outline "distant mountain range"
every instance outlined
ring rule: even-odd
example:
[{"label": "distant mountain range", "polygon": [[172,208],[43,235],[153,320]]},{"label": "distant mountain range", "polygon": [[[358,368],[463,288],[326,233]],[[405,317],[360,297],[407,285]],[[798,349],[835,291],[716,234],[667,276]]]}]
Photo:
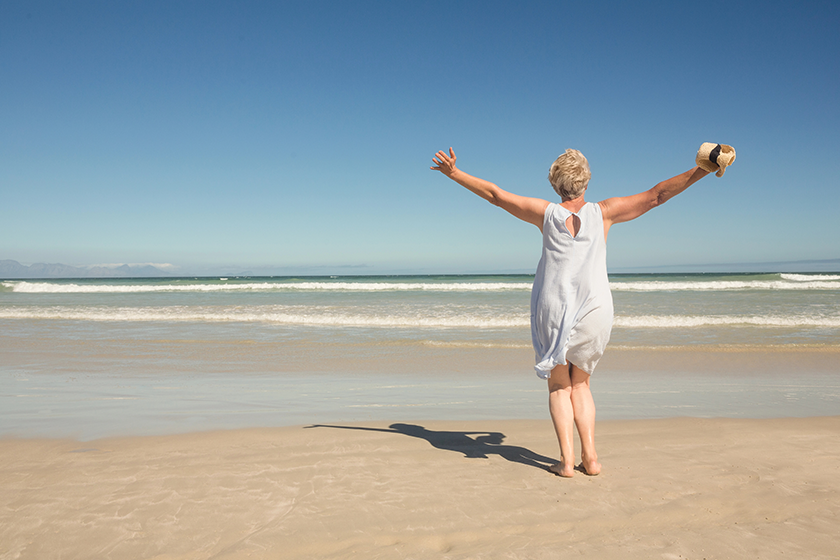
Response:
[{"label": "distant mountain range", "polygon": [[114,267],[95,266],[91,267],[78,267],[55,263],[51,264],[37,263],[27,266],[13,260],[0,260],[0,279],[64,278],[98,278],[171,276],[171,274],[152,265],[133,266],[125,264]]}]

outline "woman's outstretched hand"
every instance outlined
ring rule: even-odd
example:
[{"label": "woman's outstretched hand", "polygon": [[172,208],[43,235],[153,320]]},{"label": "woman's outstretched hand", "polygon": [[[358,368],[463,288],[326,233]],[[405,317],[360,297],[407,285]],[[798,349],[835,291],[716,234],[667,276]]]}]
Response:
[{"label": "woman's outstretched hand", "polygon": [[434,166],[430,167],[431,170],[438,170],[448,177],[451,177],[452,173],[456,170],[456,157],[452,148],[450,146],[448,155],[443,151],[438,151],[433,160]]}]

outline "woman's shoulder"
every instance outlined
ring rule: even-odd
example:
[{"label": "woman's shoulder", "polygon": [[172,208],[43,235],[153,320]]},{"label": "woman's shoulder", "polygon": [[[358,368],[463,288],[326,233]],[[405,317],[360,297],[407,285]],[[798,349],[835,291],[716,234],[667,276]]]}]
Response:
[{"label": "woman's shoulder", "polygon": [[587,202],[584,207],[586,211],[594,213],[600,216],[603,216],[603,211],[601,205],[601,203],[597,202]]}]

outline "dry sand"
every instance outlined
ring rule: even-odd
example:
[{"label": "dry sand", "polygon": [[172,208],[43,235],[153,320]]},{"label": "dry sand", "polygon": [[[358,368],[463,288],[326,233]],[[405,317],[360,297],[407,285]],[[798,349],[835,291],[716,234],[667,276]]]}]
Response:
[{"label": "dry sand", "polygon": [[558,451],[548,421],[421,422],[421,426],[376,424],[258,429],[86,441],[30,439],[0,439],[0,558],[169,558],[521,558],[533,559],[578,556],[601,559],[620,558],[840,558],[840,417],[760,420],[677,419],[598,423],[598,445],[605,471],[601,476],[560,479],[542,468]]}]

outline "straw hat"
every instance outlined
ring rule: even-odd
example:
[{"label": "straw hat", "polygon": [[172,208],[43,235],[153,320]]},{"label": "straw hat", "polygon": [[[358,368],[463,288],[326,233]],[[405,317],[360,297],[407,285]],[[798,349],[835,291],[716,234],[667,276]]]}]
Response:
[{"label": "straw hat", "polygon": [[736,153],[733,147],[728,145],[716,144],[707,142],[702,144],[696,156],[696,164],[703,169],[709,172],[716,172],[717,177],[723,176],[726,167],[732,164],[736,157]]}]

